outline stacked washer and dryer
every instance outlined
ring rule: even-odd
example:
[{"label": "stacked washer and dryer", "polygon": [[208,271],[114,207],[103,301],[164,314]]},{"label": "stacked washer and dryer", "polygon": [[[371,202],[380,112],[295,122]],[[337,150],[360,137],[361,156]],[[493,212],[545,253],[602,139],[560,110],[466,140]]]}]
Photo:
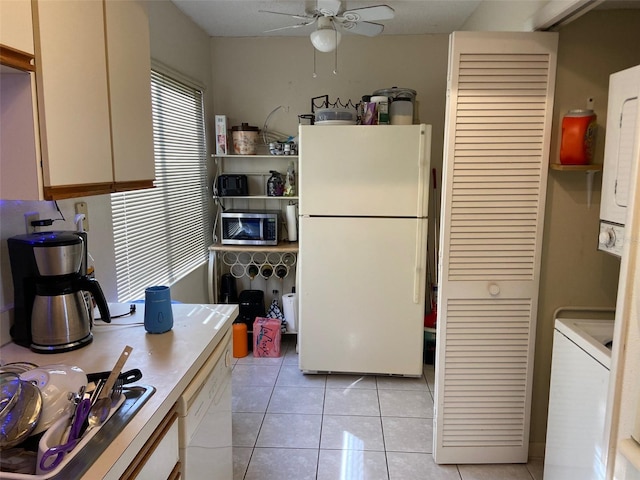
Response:
[{"label": "stacked washer and dryer", "polygon": [[[559,318],[563,310],[574,310],[570,307],[556,311],[547,430],[544,473],[545,480],[599,480],[606,478],[607,437],[605,422],[608,395],[614,320],[594,320]],[[640,139],[638,119],[640,108],[640,65],[610,75],[599,233],[597,249],[618,257],[622,257],[624,240],[630,237],[625,229],[631,187],[630,180],[634,164],[640,160],[637,155]]]}]

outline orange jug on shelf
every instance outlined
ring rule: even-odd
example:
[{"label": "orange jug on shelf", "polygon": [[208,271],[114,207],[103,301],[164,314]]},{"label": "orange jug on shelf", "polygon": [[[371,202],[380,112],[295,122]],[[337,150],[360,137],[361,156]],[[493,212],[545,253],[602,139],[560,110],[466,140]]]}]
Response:
[{"label": "orange jug on shelf", "polygon": [[563,117],[562,124],[562,131],[560,153],[560,163],[564,165],[582,165],[592,163],[597,127],[597,117],[593,110],[571,110]]}]

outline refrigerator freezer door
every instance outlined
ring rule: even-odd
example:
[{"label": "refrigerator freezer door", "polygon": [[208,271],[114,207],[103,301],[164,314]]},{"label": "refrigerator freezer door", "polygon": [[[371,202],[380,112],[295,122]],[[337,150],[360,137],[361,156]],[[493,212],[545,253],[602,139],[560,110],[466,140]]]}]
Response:
[{"label": "refrigerator freezer door", "polygon": [[431,126],[423,125],[397,126],[347,126],[323,125],[319,126],[300,126],[299,181],[301,215],[357,216],[426,217],[428,211]]},{"label": "refrigerator freezer door", "polygon": [[416,376],[422,374],[423,356],[426,247],[427,219],[391,218],[349,218],[301,217],[300,232],[301,250],[299,256],[299,360],[301,370],[311,372],[343,372]]}]

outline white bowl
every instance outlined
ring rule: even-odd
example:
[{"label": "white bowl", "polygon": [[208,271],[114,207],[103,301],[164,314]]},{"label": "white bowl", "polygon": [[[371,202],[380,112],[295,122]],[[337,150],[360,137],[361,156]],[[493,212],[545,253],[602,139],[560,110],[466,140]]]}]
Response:
[{"label": "white bowl", "polygon": [[75,393],[79,391],[82,386],[86,387],[88,382],[85,372],[77,366],[60,365],[42,366],[20,374],[21,379],[35,384],[40,390],[42,398],[42,412],[36,428],[32,431],[32,435],[45,431],[55,422],[63,416],[69,417],[73,407],[73,400],[68,398],[70,392]]},{"label": "white bowl", "polygon": [[326,108],[315,111],[315,124],[320,125],[324,124],[328,125],[332,124],[336,125],[355,124],[356,122],[355,110],[336,108]]}]

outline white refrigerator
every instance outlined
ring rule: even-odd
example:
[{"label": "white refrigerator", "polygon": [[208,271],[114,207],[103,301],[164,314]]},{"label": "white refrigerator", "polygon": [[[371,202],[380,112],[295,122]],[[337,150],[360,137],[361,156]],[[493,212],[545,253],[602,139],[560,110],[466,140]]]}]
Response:
[{"label": "white refrigerator", "polygon": [[431,125],[390,126],[320,125],[299,127],[299,249],[297,289],[299,302],[299,367],[306,373],[331,372],[417,376],[422,375],[426,280]]}]

